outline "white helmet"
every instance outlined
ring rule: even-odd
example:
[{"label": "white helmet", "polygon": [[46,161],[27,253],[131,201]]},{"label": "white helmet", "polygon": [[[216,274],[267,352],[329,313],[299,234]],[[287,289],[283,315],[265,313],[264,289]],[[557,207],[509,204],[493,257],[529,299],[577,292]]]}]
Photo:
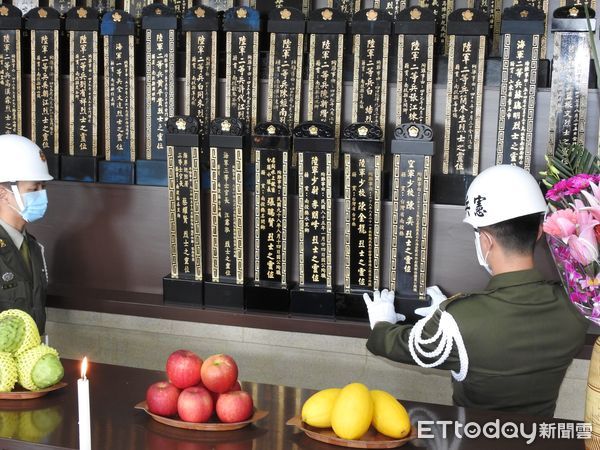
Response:
[{"label": "white helmet", "polygon": [[27,138],[17,135],[5,134],[7,135],[0,135],[0,182],[35,181],[48,181],[54,178],[49,174],[46,159],[42,151],[37,145]]},{"label": "white helmet", "polygon": [[534,177],[527,171],[517,166],[509,165],[498,165],[489,168],[480,173],[472,182],[466,194],[465,207],[465,217],[463,221],[475,228],[484,227],[522,216],[538,213],[545,213],[547,206],[544,197]]}]

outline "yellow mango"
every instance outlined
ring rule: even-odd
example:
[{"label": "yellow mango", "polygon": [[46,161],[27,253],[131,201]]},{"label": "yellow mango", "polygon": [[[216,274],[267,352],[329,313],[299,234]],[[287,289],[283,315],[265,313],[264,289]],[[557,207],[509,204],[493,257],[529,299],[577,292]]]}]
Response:
[{"label": "yellow mango", "polygon": [[331,427],[331,416],[334,403],[341,391],[341,388],[329,388],[316,393],[307,399],[302,408],[302,421],[314,427],[326,428]]},{"label": "yellow mango", "polygon": [[381,390],[371,390],[371,396],[373,401],[374,409],[372,423],[375,429],[380,433],[392,438],[399,439],[406,437],[409,434],[411,427],[409,416],[405,408],[389,393]]},{"label": "yellow mango", "polygon": [[331,425],[336,435],[341,438],[350,440],[354,439],[358,439],[364,435],[371,424],[373,413],[373,402],[369,390],[364,384],[358,383],[352,383],[343,388],[335,402],[332,413],[331,420]]}]

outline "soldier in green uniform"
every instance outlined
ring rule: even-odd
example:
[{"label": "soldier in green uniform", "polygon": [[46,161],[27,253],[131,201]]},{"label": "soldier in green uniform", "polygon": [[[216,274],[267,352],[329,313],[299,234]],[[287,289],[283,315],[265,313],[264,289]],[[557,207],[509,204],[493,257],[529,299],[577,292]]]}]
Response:
[{"label": "soldier in green uniform", "polygon": [[33,236],[26,231],[26,224],[42,218],[46,210],[47,200],[45,182],[53,179],[48,172],[46,160],[40,148],[28,139],[15,135],[1,135],[0,140],[0,311],[13,308],[21,309],[33,316],[41,335],[45,332],[46,315],[45,311],[47,280],[47,270],[42,247]]},{"label": "soldier in green uniform", "polygon": [[478,261],[492,276],[484,291],[435,300],[424,312],[425,317],[412,326],[394,323],[399,319],[393,307],[393,293],[385,291],[371,299],[365,294],[372,330],[366,346],[373,353],[399,362],[452,370],[453,402],[459,406],[553,416],[560,387],[567,369],[584,344],[587,322],[570,302],[561,284],[546,281],[534,267],[533,255],[535,244],[542,234],[541,221],[546,208],[545,200],[535,180],[528,172],[515,166],[499,165],[483,171],[472,183],[467,193],[464,222],[474,227]]}]

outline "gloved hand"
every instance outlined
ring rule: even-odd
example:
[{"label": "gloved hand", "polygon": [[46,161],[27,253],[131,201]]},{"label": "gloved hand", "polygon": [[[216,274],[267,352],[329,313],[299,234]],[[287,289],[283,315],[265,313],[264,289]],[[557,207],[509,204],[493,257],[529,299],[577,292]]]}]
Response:
[{"label": "gloved hand", "polygon": [[399,321],[405,320],[405,316],[401,314],[396,313],[394,306],[394,292],[384,289],[383,291],[375,290],[373,294],[373,301],[366,292],[363,294],[363,298],[367,307],[371,329],[373,329],[377,322],[388,322],[393,324]]},{"label": "gloved hand", "polygon": [[438,286],[432,286],[426,288],[426,292],[432,300],[431,305],[432,306],[420,308],[415,309],[414,313],[421,316],[425,317],[437,309],[440,303],[447,299],[447,298],[441,291]]}]

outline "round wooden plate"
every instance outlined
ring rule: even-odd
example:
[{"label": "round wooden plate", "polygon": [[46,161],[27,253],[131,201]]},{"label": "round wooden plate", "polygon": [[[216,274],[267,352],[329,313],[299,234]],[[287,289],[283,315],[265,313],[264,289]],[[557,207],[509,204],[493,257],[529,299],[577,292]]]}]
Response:
[{"label": "round wooden plate", "polygon": [[156,421],[163,424],[178,428],[203,431],[229,431],[241,429],[257,421],[262,419],[268,415],[268,411],[259,410],[255,410],[253,416],[246,421],[233,423],[212,422],[202,423],[193,423],[171,418],[160,416],[152,413],[148,409],[146,401],[142,401],[135,406],[136,409],[140,409],[144,411]]},{"label": "round wooden plate", "polygon": [[306,424],[301,420],[301,416],[295,416],[287,421],[287,425],[295,426],[303,431],[309,437],[318,441],[334,445],[351,448],[374,449],[386,449],[397,448],[417,438],[417,431],[414,425],[411,429],[411,433],[406,438],[400,439],[395,439],[387,437],[379,433],[371,426],[365,435],[359,440],[348,440],[337,437],[331,428],[319,428],[310,426]]},{"label": "round wooden plate", "polygon": [[54,385],[44,389],[36,391],[29,391],[24,389],[20,386],[11,392],[0,392],[0,400],[16,400],[33,399],[41,397],[46,395],[50,392],[63,388],[68,384],[65,382],[59,382]]}]

